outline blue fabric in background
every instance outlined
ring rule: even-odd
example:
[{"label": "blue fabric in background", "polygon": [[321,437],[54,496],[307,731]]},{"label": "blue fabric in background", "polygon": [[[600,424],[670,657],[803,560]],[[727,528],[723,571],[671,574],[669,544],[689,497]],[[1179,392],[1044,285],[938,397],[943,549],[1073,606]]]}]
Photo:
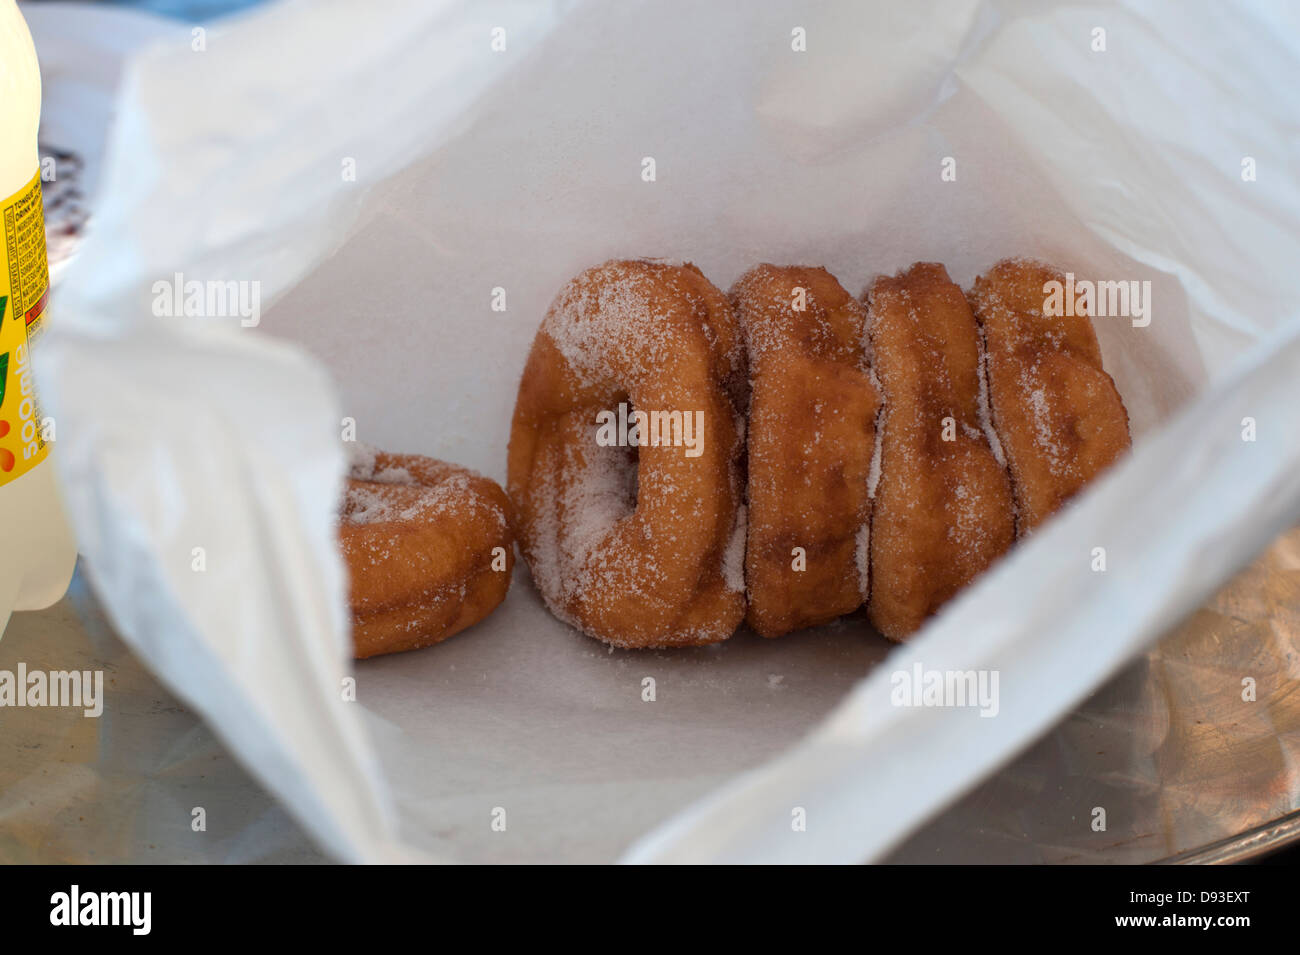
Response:
[{"label": "blue fabric in background", "polygon": [[[170,17],[189,22],[211,20],[259,5],[265,0],[95,0],[101,5],[111,5],[134,8],[160,15]],[[24,0],[25,3],[35,4],[41,0]]]}]

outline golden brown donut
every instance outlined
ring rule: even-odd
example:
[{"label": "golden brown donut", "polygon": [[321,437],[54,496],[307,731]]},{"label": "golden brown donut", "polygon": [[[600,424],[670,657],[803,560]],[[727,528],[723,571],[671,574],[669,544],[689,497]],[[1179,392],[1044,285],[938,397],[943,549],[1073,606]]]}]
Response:
[{"label": "golden brown donut", "polygon": [[[694,266],[648,261],[612,261],[581,273],[564,287],[548,311],[534,341],[519,388],[508,454],[508,488],[522,551],[542,597],[554,614],[585,632],[618,647],[666,647],[713,643],[730,637],[744,615],[743,570],[744,522],[738,471],[743,439],[744,353],[729,302]],[[648,441],[632,429],[636,414],[646,414]],[[683,428],[688,420],[699,447],[688,448]],[[611,413],[620,419],[615,436],[608,431]]]},{"label": "golden brown donut", "polygon": [[496,483],[468,469],[421,456],[362,450],[354,459],[341,514],[340,543],[349,574],[354,654],[357,658],[420,648],[437,643],[483,619],[504,599],[510,583],[514,559],[506,495]]},{"label": "golden brown donut", "polygon": [[992,421],[1007,458],[1018,510],[1017,527],[1022,537],[1055,511],[1131,447],[1126,409],[1111,377],[1103,370],[1100,349],[1088,315],[1045,316],[1046,283],[1065,281],[1064,275],[1051,266],[1025,259],[1006,259],[978,278],[969,298],[985,337]]},{"label": "golden brown donut", "polygon": [[763,264],[746,273],[730,292],[746,342],[751,382],[748,439],[748,533],[745,561],[748,601],[747,624],[764,637],[776,637],[796,629],[828,622],[861,606],[868,592],[869,473],[874,450],[879,396],[870,379],[865,350],[865,309],[824,268],[784,267]]},{"label": "golden brown donut", "polygon": [[884,393],[880,476],[876,489],[871,535],[872,588],[867,615],[885,637],[899,641],[917,630],[926,619],[1003,553],[1015,539],[1011,485],[985,431],[986,411],[982,408],[979,329],[963,294],[940,264],[918,263],[894,277],[878,277],[870,287],[868,326],[876,372]]}]

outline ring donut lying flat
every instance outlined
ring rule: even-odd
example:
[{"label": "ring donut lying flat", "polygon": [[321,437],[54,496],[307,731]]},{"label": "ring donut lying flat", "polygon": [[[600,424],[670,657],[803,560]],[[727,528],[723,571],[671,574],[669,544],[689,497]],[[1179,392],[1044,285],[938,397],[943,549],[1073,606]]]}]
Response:
[{"label": "ring donut lying flat", "polygon": [[781,267],[763,264],[743,275],[730,292],[746,342],[751,388],[749,409],[746,574],[749,604],[746,623],[763,637],[776,637],[796,629],[826,623],[861,606],[868,593],[869,476],[875,445],[875,420],[881,402],[868,370],[864,330],[866,311],[825,268]]},{"label": "ring donut lying flat", "polygon": [[359,658],[420,648],[437,643],[483,619],[503,601],[509,587],[514,558],[506,495],[495,482],[467,469],[422,456],[366,451],[358,455],[347,483],[341,516],[340,543],[349,574],[354,655]]},{"label": "ring donut lying flat", "polygon": [[698,645],[724,640],[737,629],[745,610],[743,563],[745,527],[739,468],[744,433],[745,360],[736,321],[726,297],[693,266],[641,261],[612,261],[583,272],[562,288],[537,333],[523,375],[514,412],[508,458],[508,489],[522,552],[545,603],[556,616],[586,633],[617,647],[646,648]]}]

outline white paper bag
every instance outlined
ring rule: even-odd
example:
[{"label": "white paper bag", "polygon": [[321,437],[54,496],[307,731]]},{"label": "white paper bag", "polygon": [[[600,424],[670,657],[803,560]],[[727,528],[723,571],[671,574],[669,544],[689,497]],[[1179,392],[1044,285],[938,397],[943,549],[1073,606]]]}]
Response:
[{"label": "white paper bag", "polygon": [[[1293,135],[1297,32],[1285,12],[1198,5],[820,4],[283,3],[140,57],[124,84],[94,232],[63,284],[37,369],[59,426],[58,464],[93,581],[124,638],[339,859],[407,858],[612,859],[640,835],[633,860],[848,861],[875,857],[1025,745],[1300,515],[1300,438],[1291,417],[1300,395],[1300,318],[1288,285],[1300,248]],[[857,620],[767,643],[745,633],[714,649],[652,654],[611,653],[548,617],[522,571],[503,607],[483,624],[437,648],[357,665],[357,702],[349,702],[343,579],[333,540],[345,417],[367,443],[457,460],[501,479],[517,374],[547,302],[572,273],[615,255],[689,258],[723,289],[757,261],[825,264],[850,291],[916,260],[941,260],[960,284],[1008,253],[1038,256],[1085,277],[1150,281],[1151,324],[1097,319],[1104,356],[1131,413],[1136,450],[1065,515],[1019,547],[905,648],[889,650]],[[994,669],[1000,674],[1000,714],[890,706],[890,673],[917,663],[931,669]],[[233,283],[258,295],[257,316],[159,316],[159,295],[188,281]],[[1088,568],[1095,546],[1107,548],[1107,573]],[[639,694],[646,676],[661,688],[653,705]],[[1256,421],[1258,440],[1242,442],[1244,418]]]}]

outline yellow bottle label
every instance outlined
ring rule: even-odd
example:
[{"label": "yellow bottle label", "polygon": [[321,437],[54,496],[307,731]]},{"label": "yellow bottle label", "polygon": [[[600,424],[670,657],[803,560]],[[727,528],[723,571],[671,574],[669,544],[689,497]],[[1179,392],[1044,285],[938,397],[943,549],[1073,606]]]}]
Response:
[{"label": "yellow bottle label", "polygon": [[44,460],[49,451],[32,375],[31,348],[43,329],[43,317],[48,299],[49,279],[39,170],[25,187],[0,202],[0,225],[3,229],[3,241],[0,245],[0,486],[18,478]]}]

